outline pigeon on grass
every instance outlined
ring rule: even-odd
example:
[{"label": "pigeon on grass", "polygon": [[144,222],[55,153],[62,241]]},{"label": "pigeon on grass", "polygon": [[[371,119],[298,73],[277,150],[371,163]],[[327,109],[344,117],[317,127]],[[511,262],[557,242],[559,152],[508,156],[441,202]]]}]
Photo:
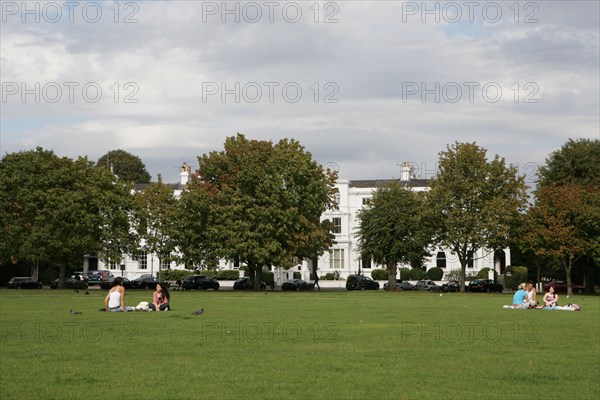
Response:
[{"label": "pigeon on grass", "polygon": [[72,309],[70,311],[71,316],[72,315],[80,315],[83,313]]},{"label": "pigeon on grass", "polygon": [[199,316],[203,314],[204,310],[204,308],[200,308],[202,309],[197,310],[192,313],[192,315]]}]

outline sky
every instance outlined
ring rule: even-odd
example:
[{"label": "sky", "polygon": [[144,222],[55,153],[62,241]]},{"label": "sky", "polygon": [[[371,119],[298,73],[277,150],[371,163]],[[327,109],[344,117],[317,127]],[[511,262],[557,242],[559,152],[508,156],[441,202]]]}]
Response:
[{"label": "sky", "polygon": [[433,177],[439,152],[454,142],[474,142],[487,149],[489,159],[497,154],[514,164],[530,184],[535,181],[535,172],[552,151],[559,149],[569,138],[600,138],[600,1],[458,1],[454,2],[418,1],[117,1],[0,1],[0,78],[2,85],[0,117],[0,154],[4,154],[42,147],[64,157],[86,156],[95,161],[109,150],[124,149],[142,158],[154,180],[160,173],[166,181],[176,182],[183,161],[197,168],[199,155],[222,149],[225,138],[240,132],[253,139],[278,141],[283,138],[298,139],[320,164],[337,170],[342,179],[398,179],[402,162],[409,162],[417,178]]}]

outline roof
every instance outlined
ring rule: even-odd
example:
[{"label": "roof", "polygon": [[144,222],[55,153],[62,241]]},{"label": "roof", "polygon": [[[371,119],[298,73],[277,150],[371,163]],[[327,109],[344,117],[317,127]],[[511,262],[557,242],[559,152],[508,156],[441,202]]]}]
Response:
[{"label": "roof", "polygon": [[375,180],[351,180],[349,186],[356,188],[378,188],[390,183],[395,182],[399,182],[402,184],[406,183],[408,187],[429,187],[429,180],[425,179],[412,179],[407,182],[403,182],[398,179],[377,179]]}]

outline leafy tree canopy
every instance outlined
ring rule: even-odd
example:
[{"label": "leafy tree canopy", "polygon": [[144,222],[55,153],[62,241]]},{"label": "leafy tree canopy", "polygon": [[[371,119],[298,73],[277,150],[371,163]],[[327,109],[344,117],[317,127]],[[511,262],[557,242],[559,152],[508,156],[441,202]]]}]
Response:
[{"label": "leafy tree canopy", "polygon": [[110,169],[124,182],[137,183],[150,183],[151,177],[144,164],[140,158],[124,150],[118,149],[120,150],[111,150],[97,160],[96,167],[104,167]]},{"label": "leafy tree canopy", "polygon": [[485,150],[474,143],[456,143],[440,154],[437,177],[430,182],[430,191],[427,195],[427,219],[435,233],[435,243],[448,248],[458,257],[461,264],[461,290],[464,290],[464,278],[469,257],[481,248],[498,249],[507,245],[513,227],[519,219],[526,204],[526,187],[523,176],[518,176],[515,167],[506,165],[505,160],[497,155],[489,162]]}]

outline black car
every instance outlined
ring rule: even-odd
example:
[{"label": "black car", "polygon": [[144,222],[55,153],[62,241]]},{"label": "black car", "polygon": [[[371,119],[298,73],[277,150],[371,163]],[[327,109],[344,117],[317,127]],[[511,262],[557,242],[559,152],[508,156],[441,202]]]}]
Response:
[{"label": "black car", "polygon": [[421,290],[437,292],[441,291],[441,287],[434,282],[430,280],[419,280],[415,286],[415,290]]},{"label": "black car", "polygon": [[346,282],[346,290],[379,290],[380,286],[378,282],[374,281],[370,278],[362,275],[349,275]]},{"label": "black car", "polygon": [[441,291],[444,292],[460,292],[460,284],[458,281],[454,280],[449,280],[449,281],[441,285]]},{"label": "black car", "polygon": [[[234,283],[233,288],[235,290],[243,290],[250,289],[254,288],[254,281],[250,280],[249,276],[237,279]],[[265,288],[266,290],[266,285],[265,281],[260,283],[260,288],[264,290]]]},{"label": "black car", "polygon": [[12,277],[9,281],[6,288],[23,289],[42,289],[42,283],[34,281],[31,277]]},{"label": "black car", "polygon": [[211,289],[218,290],[220,286],[219,282],[215,279],[213,277],[209,277],[204,275],[193,275],[185,278],[182,284],[182,288],[185,290],[196,289],[196,290],[200,289],[204,290]]},{"label": "black car", "polygon": [[314,285],[313,283],[309,283],[303,280],[299,279],[290,279],[282,284],[281,288],[285,291],[289,291],[293,290],[295,291],[308,290],[310,291],[314,289]]},{"label": "black car", "polygon": [[157,283],[158,285],[158,280],[153,276],[149,274],[145,274],[136,278],[131,281],[131,287],[133,288],[152,289],[156,289]]},{"label": "black car", "polygon": [[[80,276],[76,275],[66,279],[64,283],[64,288],[71,289],[87,289],[88,285],[87,281]],[[50,283],[50,289],[57,289],[59,282],[59,278]]]},{"label": "black car", "polygon": [[[100,284],[100,288],[103,289],[108,289],[113,288],[116,277],[111,277],[109,278],[101,281]],[[129,279],[122,277],[122,286],[127,289],[132,288],[132,283]]]},{"label": "black car", "polygon": [[[406,280],[396,279],[396,288],[400,290],[403,290],[410,291],[414,290],[414,285],[407,281]],[[385,282],[383,286],[383,290],[388,290],[388,282]]]},{"label": "black car", "polygon": [[476,280],[471,281],[467,287],[467,290],[471,292],[496,292],[501,293],[504,289],[502,285],[496,283],[492,280],[474,279]]}]

